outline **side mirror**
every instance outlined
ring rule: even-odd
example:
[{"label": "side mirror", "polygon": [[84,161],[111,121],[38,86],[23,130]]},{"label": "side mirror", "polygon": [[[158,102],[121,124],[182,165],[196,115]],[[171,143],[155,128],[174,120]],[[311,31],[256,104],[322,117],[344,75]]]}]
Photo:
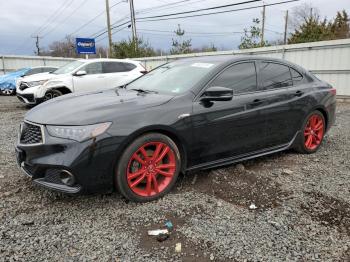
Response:
[{"label": "side mirror", "polygon": [[205,102],[218,101],[228,101],[232,100],[233,96],[233,90],[229,88],[226,87],[214,86],[213,87],[209,87],[202,95],[200,99],[200,100]]},{"label": "side mirror", "polygon": [[87,72],[83,70],[81,70],[77,71],[74,75],[75,76],[82,76],[87,74]]}]

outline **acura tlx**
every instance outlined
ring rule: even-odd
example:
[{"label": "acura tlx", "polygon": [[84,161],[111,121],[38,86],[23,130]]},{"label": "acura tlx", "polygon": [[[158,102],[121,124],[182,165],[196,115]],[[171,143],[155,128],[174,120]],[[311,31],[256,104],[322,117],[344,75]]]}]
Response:
[{"label": "acura tlx", "polygon": [[37,185],[67,193],[90,193],[117,190],[127,199],[140,202],[151,201],[168,193],[174,185],[179,174],[226,165],[292,148],[304,154],[314,153],[319,149],[325,134],[335,121],[336,90],[303,68],[283,60],[249,56],[245,57],[231,56],[206,56],[174,61],[159,67],[123,87],[98,92],[67,95],[48,101],[29,111],[20,127],[18,142],[15,147],[18,163],[22,169]]}]

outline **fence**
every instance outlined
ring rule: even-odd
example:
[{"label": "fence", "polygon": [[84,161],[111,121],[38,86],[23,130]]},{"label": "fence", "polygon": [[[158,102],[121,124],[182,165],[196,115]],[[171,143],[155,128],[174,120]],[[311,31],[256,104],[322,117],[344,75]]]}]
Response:
[{"label": "fence", "polygon": [[337,94],[341,96],[350,96],[350,39],[345,39],[341,40],[337,40],[308,43],[267,47],[243,50],[223,51],[203,53],[199,53],[180,55],[174,55],[157,57],[137,58],[136,60],[142,61],[148,70],[167,62],[182,58],[215,55],[256,55],[260,56],[285,59],[295,63],[309,70],[317,76],[333,85],[337,90]]},{"label": "fence", "polygon": [[0,56],[0,74],[5,74],[9,72],[17,70],[21,68],[29,67],[44,66],[50,66],[59,67],[64,65],[69,62],[75,60],[71,58],[62,58],[50,57],[28,56],[24,56],[8,55],[6,56]]},{"label": "fence", "polygon": [[[277,58],[282,58],[300,65],[314,73],[317,76],[333,85],[337,90],[337,94],[341,96],[350,96],[350,39],[344,39],[342,40],[337,40],[298,44],[276,46],[243,50],[223,51],[203,53],[198,53],[182,55],[175,55],[155,57],[140,58],[134,59],[143,62],[147,69],[151,69],[164,63],[181,58],[214,55],[254,55]],[[6,73],[21,68],[47,65],[48,66],[61,66],[74,59],[68,58],[42,57],[31,56],[0,56],[0,73]]]}]

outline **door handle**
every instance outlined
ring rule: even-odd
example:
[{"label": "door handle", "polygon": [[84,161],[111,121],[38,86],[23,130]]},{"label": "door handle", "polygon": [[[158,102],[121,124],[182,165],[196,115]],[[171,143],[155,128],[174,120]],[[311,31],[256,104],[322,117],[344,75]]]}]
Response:
[{"label": "door handle", "polygon": [[261,104],[265,101],[260,99],[254,99],[256,100],[252,100],[254,101],[250,103],[250,105],[255,106],[256,106]]},{"label": "door handle", "polygon": [[299,90],[295,92],[294,96],[299,97],[303,95],[305,93]]}]

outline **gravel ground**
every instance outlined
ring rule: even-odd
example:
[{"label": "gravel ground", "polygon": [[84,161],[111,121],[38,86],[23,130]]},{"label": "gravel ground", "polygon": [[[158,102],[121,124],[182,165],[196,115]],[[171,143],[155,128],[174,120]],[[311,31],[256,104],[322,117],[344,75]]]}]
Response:
[{"label": "gravel ground", "polygon": [[[20,105],[14,97],[0,97],[0,261],[131,261],[279,261],[288,260],[350,261],[350,104],[338,104],[337,123],[326,136],[323,145],[317,153],[312,155],[302,155],[289,151],[227,167],[180,177],[175,189],[161,200],[144,204],[129,203],[118,194],[78,196],[74,197],[48,191],[32,185],[31,181],[22,175],[16,166],[13,146],[16,140],[17,128],[27,109]],[[147,236],[147,229],[160,229],[168,218],[175,226],[169,239],[159,243],[154,237]],[[176,242],[183,245],[180,253],[175,252]],[[248,207],[254,203],[257,208],[253,210]]]}]

